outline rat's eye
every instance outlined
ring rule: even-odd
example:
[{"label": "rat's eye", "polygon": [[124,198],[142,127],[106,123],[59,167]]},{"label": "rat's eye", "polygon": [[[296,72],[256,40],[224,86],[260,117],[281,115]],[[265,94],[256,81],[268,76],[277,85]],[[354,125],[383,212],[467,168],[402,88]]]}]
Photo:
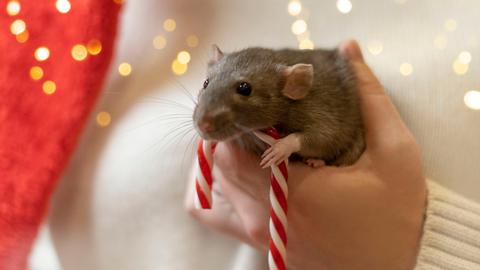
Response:
[{"label": "rat's eye", "polygon": [[251,93],[252,89],[250,84],[246,82],[241,82],[238,86],[236,90],[237,93],[244,96],[249,96]]},{"label": "rat's eye", "polygon": [[203,85],[203,89],[204,89],[208,86],[209,82],[209,81],[208,77],[204,82]]}]

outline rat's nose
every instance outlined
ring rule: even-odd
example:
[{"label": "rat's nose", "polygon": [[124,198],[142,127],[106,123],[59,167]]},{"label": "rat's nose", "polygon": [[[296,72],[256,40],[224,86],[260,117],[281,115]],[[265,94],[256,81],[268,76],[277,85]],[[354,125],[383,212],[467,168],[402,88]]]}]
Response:
[{"label": "rat's nose", "polygon": [[214,126],[213,124],[210,120],[206,119],[205,119],[201,121],[198,126],[200,130],[204,133],[212,132],[214,130]]}]

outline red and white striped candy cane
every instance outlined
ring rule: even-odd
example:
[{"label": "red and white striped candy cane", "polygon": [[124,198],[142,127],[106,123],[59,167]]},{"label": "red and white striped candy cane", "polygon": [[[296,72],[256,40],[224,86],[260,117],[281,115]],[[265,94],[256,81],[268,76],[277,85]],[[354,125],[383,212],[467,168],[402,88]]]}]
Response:
[{"label": "red and white striped candy cane", "polygon": [[[271,165],[272,172],[270,178],[271,185],[270,192],[270,213],[269,230],[270,236],[268,262],[270,270],[285,270],[286,268],[287,220],[288,204],[287,206],[288,190],[288,173],[287,169],[288,159],[277,165]],[[211,189],[213,180],[211,172],[213,156],[215,145],[206,141],[200,140],[197,150],[198,160],[198,168],[196,182],[196,187],[197,195],[195,200],[197,208],[210,209],[212,205]],[[259,132],[253,132],[257,137],[271,146],[281,137],[275,129],[270,128]]]},{"label": "red and white striped candy cane", "polygon": [[212,205],[212,186],[213,180],[212,176],[213,156],[214,151],[216,144],[211,142],[200,139],[198,144],[197,151],[197,172],[195,184],[196,193],[195,200],[195,205],[197,209],[211,209]]},{"label": "red and white striped candy cane", "polygon": [[[269,232],[270,236],[269,247],[268,262],[270,270],[286,270],[286,256],[287,234],[287,218],[288,206],[287,202],[288,196],[288,187],[287,183],[288,179],[288,172],[287,167],[288,163],[288,159],[277,165],[271,165],[271,171],[270,182],[271,182],[269,198],[270,198],[270,211]],[[259,132],[253,132],[260,139],[271,146],[280,138],[279,134],[273,127]]]}]

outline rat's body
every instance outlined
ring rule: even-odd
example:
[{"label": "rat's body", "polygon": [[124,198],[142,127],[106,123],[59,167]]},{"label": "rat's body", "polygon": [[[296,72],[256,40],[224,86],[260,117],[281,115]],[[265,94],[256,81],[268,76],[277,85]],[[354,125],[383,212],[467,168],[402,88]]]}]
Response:
[{"label": "rat's body", "polygon": [[340,56],[336,50],[273,50],[261,48],[251,48],[224,55],[217,48],[213,59],[209,65],[207,85],[199,96],[199,101],[194,113],[194,121],[202,137],[217,140],[233,139],[240,145],[248,150],[259,154],[266,150],[266,146],[253,135],[250,131],[275,126],[285,137],[264,153],[263,166],[275,163],[293,153],[309,161],[310,165],[319,164],[313,160],[322,160],[331,165],[348,165],[353,163],[359,158],[365,147],[362,124],[354,78],[345,59]]}]

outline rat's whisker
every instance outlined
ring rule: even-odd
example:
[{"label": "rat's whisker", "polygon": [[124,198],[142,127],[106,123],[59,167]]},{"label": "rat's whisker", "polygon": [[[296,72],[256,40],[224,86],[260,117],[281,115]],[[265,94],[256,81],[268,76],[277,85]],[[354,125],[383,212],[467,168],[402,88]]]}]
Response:
[{"label": "rat's whisker", "polygon": [[[167,136],[164,141],[160,148],[154,147],[155,153],[162,153],[168,150],[169,149],[174,149],[175,153],[179,153],[182,151],[178,151],[178,147],[181,142],[186,135],[187,134],[193,130],[192,128],[188,127],[182,127],[182,128],[172,133],[172,136]],[[178,158],[180,158],[180,155],[174,155]]]},{"label": "rat's whisker", "polygon": [[[185,109],[189,111],[193,111],[193,107],[188,106],[190,105],[183,104],[174,100],[172,100],[164,98],[151,96],[147,95],[148,96],[140,97],[140,101],[136,102],[138,103],[147,102],[155,102],[161,104],[167,105],[171,105],[176,107]],[[124,94],[123,92],[117,91],[107,91],[104,93],[111,94]]]},{"label": "rat's whisker", "polygon": [[137,126],[127,130],[126,130],[122,132],[129,133],[135,131],[140,128],[148,125],[154,123],[166,123],[176,120],[174,121],[181,120],[188,120],[193,123],[193,120],[192,120],[190,115],[174,114],[169,114],[165,115],[161,115],[148,120],[149,121],[144,122]]},{"label": "rat's whisker", "polygon": [[[184,151],[182,161],[182,168],[184,171],[185,167],[185,160],[187,153],[187,152],[191,152],[192,155],[196,154],[195,153],[195,142],[198,141],[199,136],[198,133],[193,130],[194,132],[189,141]],[[191,149],[192,147],[193,145],[193,149]],[[191,132],[190,130],[189,133]]]},{"label": "rat's whisker", "polygon": [[174,78],[175,82],[180,86],[182,91],[185,95],[186,96],[196,105],[197,103],[194,96],[193,95],[177,78]]},{"label": "rat's whisker", "polygon": [[[172,139],[177,137],[178,134],[181,134],[182,131],[189,129],[193,129],[193,125],[191,121],[183,121],[174,127],[176,129],[171,132],[169,132],[163,136],[154,144],[149,147],[151,149],[149,150],[154,150],[158,145],[160,143],[165,141],[163,140],[167,140],[170,136],[173,136]],[[170,144],[172,143],[168,142],[163,145],[165,146],[170,146]],[[161,150],[164,148],[162,147],[159,149]]]}]

